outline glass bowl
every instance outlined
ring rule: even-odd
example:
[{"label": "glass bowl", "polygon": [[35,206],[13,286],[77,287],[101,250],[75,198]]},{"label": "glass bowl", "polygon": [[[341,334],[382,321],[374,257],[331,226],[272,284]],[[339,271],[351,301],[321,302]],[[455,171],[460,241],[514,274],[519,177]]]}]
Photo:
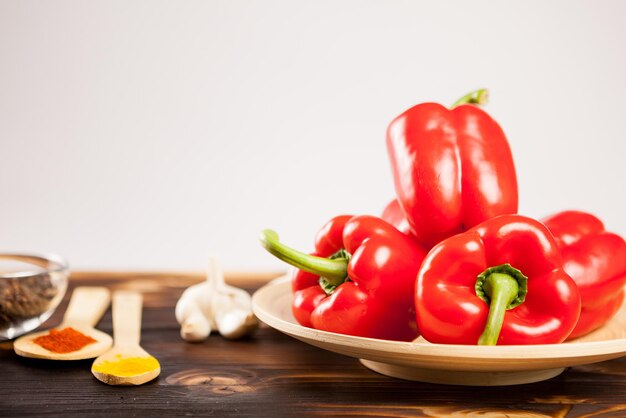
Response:
[{"label": "glass bowl", "polygon": [[56,255],[37,255],[0,253],[0,341],[15,338],[36,328],[49,318],[62,300],[67,289],[69,270],[67,262],[62,258]]}]

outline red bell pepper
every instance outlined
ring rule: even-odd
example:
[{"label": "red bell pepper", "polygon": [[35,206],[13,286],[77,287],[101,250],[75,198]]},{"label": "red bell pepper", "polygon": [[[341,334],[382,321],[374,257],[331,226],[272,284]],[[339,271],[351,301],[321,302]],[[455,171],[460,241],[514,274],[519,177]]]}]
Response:
[{"label": "red bell pepper", "polygon": [[512,156],[508,142],[500,126],[484,111],[470,103],[483,104],[486,100],[487,90],[480,90],[463,97],[449,109],[437,103],[423,103],[410,108],[392,121],[387,130],[387,146],[391,164],[397,198],[412,231],[419,241],[430,247],[442,240],[463,231],[497,215],[517,213],[518,203],[517,180]]},{"label": "red bell pepper", "polygon": [[403,212],[397,199],[392,199],[384,209],[381,215],[381,218],[386,221],[399,230],[404,233],[411,235],[411,228]]},{"label": "red bell pepper", "polygon": [[261,233],[261,242],[265,249],[280,259],[296,267],[292,284],[294,295],[292,310],[297,321],[303,325],[326,331],[357,336],[394,340],[409,341],[418,336],[413,301],[415,280],[425,252],[413,238],[402,233],[381,219],[371,216],[338,216],[329,221],[316,236],[315,253],[311,255],[294,250],[279,242],[278,236],[274,231],[266,230]]},{"label": "red bell pepper", "polygon": [[430,251],[424,261],[417,278],[415,302],[418,326],[424,338],[433,343],[496,345],[560,343],[568,337],[578,321],[581,305],[578,287],[564,270],[559,247],[549,230],[541,222],[518,215],[503,215],[491,219],[465,232],[442,241]]},{"label": "red bell pepper", "polygon": [[586,334],[600,327],[613,317],[622,304],[624,297],[624,287],[626,283],[626,243],[623,238],[611,232],[607,232],[601,220],[590,214],[578,211],[564,211],[544,219],[545,224],[555,237],[560,248],[563,257],[565,270],[577,284],[581,293],[582,307],[580,318],[569,338],[575,338]]}]

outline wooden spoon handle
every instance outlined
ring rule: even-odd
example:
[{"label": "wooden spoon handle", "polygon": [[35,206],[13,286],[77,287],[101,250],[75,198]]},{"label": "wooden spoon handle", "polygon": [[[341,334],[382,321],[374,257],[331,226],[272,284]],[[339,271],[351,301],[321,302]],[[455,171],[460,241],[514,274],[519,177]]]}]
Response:
[{"label": "wooden spoon handle", "polygon": [[113,295],[113,322],[114,342],[115,346],[138,346],[140,341],[142,306],[142,297],[140,293],[129,291],[116,291]]},{"label": "wooden spoon handle", "polygon": [[94,327],[99,321],[107,309],[110,303],[110,291],[104,287],[91,287],[86,286],[75,288],[62,322],[63,325],[80,325],[88,327]]}]

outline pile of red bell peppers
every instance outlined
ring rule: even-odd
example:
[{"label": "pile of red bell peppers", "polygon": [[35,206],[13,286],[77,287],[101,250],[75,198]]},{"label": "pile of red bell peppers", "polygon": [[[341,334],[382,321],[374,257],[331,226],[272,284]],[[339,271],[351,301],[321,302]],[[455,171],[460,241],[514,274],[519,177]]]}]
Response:
[{"label": "pile of red bell peppers", "polygon": [[370,338],[411,341],[420,335],[432,343],[494,345],[558,343],[587,334],[602,326],[615,315],[623,302],[626,279],[626,242],[619,236],[606,230],[598,217],[579,211],[563,211],[540,221],[518,214],[517,178],[511,151],[503,130],[481,107],[487,100],[487,90],[480,90],[462,97],[450,108],[434,103],[418,104],[396,117],[388,127],[386,141],[397,198],[388,204],[380,217],[341,215],[330,220],[317,234],[312,254],[299,252],[281,243],[275,231],[266,230],[261,233],[261,243],[268,252],[296,267],[292,272],[293,315],[300,324],[320,330]]}]

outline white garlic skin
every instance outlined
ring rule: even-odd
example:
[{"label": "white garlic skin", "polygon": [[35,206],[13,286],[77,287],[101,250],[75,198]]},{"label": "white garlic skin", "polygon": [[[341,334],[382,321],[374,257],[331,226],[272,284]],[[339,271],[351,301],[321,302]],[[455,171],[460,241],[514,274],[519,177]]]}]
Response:
[{"label": "white garlic skin", "polygon": [[251,297],[245,290],[225,284],[221,272],[217,266],[217,259],[211,258],[209,266],[209,270],[206,281],[191,286],[183,292],[176,306],[175,312],[176,318],[181,327],[181,336],[185,341],[194,342],[200,342],[206,340],[212,331],[216,329],[224,338],[235,339],[248,335],[258,327],[258,320],[252,311],[251,302]]}]

